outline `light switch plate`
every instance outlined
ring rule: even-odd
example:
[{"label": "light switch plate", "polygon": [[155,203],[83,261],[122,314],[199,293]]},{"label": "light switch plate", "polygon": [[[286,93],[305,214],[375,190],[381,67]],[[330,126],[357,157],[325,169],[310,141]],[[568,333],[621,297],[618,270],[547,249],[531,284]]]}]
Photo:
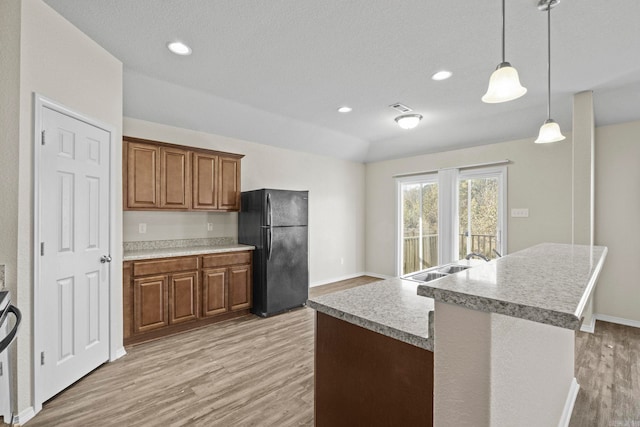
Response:
[{"label": "light switch plate", "polygon": [[511,217],[516,218],[524,218],[529,217],[529,212],[528,208],[512,208],[511,211]]},{"label": "light switch plate", "polygon": [[147,231],[147,224],[145,223],[140,223],[139,226],[139,233],[141,234],[145,234]]}]

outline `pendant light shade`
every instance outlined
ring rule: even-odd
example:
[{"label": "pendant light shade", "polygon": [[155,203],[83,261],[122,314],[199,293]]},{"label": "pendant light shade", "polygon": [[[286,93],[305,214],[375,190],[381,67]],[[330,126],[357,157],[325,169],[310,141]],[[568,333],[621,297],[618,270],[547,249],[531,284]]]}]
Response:
[{"label": "pendant light shade", "polygon": [[528,91],[520,83],[518,74],[515,68],[512,67],[510,63],[505,61],[505,0],[502,0],[502,61],[491,75],[488,90],[481,100],[486,103],[498,103],[510,101],[518,98],[524,95]]},{"label": "pendant light shade", "polygon": [[533,142],[538,143],[549,143],[561,141],[566,138],[562,134],[559,126],[555,121],[551,119],[550,105],[551,81],[551,55],[550,51],[551,47],[550,34],[550,11],[560,0],[540,0],[538,4],[539,9],[547,12],[548,34],[548,73],[547,86],[548,92],[547,115],[547,119],[541,127],[539,133],[538,138]]},{"label": "pendant light shade", "polygon": [[555,121],[551,119],[547,119],[544,124],[540,128],[538,137],[535,141],[535,143],[548,143],[557,142],[565,139],[565,137],[561,132],[559,125]]},{"label": "pendant light shade", "polygon": [[503,61],[491,75],[488,89],[486,94],[482,97],[482,101],[486,103],[497,103],[509,101],[516,99],[524,95],[527,91],[527,89],[521,86],[517,70],[511,66],[511,64]]}]

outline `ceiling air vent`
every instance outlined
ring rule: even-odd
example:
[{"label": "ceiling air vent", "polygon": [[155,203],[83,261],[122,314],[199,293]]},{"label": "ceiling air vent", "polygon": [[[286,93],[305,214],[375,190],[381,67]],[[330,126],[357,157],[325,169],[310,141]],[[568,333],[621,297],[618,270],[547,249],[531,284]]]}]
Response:
[{"label": "ceiling air vent", "polygon": [[403,104],[399,103],[395,103],[388,106],[400,112],[401,113],[407,113],[413,111],[411,108]]}]

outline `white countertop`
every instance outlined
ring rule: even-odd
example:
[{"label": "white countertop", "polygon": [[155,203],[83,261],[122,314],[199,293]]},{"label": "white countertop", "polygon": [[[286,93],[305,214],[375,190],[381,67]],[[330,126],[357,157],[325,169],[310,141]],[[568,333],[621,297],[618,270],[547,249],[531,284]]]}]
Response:
[{"label": "white countertop", "polygon": [[418,294],[439,301],[481,311],[497,313],[551,325],[575,330],[580,326],[582,313],[593,290],[607,253],[607,247],[564,244],[544,243],[532,247],[438,280],[418,285]]}]

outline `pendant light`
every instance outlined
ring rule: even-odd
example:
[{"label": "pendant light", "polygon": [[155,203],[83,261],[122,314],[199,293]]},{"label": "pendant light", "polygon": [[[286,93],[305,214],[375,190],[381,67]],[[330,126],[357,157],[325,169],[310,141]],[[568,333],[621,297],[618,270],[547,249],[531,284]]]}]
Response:
[{"label": "pendant light", "polygon": [[505,61],[505,0],[502,0],[502,61],[491,75],[488,90],[481,100],[486,103],[498,103],[510,101],[518,98],[524,95],[528,91],[520,83],[518,73],[516,69],[512,67],[510,63]]},{"label": "pendant light", "polygon": [[535,143],[550,143],[564,140],[565,136],[561,132],[559,125],[551,117],[550,107],[551,81],[551,55],[550,51],[551,47],[550,34],[550,14],[551,10],[560,0],[540,0],[538,4],[539,11],[547,11],[548,44],[547,83],[548,100],[547,107],[547,119],[540,128],[538,137],[535,141]]}]

